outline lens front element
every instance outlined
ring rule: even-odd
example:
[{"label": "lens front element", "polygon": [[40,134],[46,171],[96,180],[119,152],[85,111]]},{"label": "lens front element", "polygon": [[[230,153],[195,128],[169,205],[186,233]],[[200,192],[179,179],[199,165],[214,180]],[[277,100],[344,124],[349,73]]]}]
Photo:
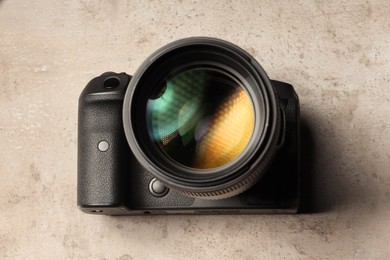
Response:
[{"label": "lens front element", "polygon": [[219,68],[205,67],[193,67],[179,70],[167,76],[165,80],[155,88],[147,102],[146,121],[150,138],[169,159],[183,166],[199,170],[216,168],[233,162],[246,148],[251,138],[255,123],[253,104],[242,82],[233,75]]}]

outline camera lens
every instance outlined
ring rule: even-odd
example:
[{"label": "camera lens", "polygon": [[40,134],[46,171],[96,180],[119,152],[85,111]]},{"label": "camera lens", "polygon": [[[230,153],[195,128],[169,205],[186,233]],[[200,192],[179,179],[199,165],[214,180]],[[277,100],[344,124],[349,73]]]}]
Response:
[{"label": "camera lens", "polygon": [[150,56],[137,71],[131,80],[124,99],[123,121],[126,138],[135,157],[156,178],[168,186],[190,196],[211,199],[220,199],[235,195],[251,187],[263,176],[276,152],[278,139],[280,134],[280,111],[278,100],[270,81],[261,66],[248,54],[237,46],[221,40],[210,38],[189,38],[174,42],[162,48]]},{"label": "camera lens", "polygon": [[219,167],[230,163],[240,155],[249,143],[254,127],[254,110],[250,97],[238,79],[224,71],[216,68],[200,66],[196,66],[183,69],[172,73],[152,92],[147,104],[147,111],[146,116],[148,131],[152,140],[163,153],[172,160],[184,166],[196,169],[209,169]]}]

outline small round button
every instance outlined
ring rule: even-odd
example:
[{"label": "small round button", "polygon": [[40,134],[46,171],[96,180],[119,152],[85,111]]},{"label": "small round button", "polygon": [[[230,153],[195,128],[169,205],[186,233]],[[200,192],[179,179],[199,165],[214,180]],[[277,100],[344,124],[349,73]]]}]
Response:
[{"label": "small round button", "polygon": [[109,148],[109,143],[106,141],[100,141],[98,145],[98,149],[102,152],[104,152],[108,150]]},{"label": "small round button", "polygon": [[168,193],[169,189],[160,181],[154,178],[154,179],[151,180],[149,186],[149,190],[152,194],[153,195],[157,197],[161,197],[166,195]]}]

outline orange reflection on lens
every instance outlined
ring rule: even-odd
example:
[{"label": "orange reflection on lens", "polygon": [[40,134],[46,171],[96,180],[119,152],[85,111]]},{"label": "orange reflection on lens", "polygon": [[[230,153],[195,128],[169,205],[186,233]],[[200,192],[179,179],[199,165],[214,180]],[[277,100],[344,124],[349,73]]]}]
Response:
[{"label": "orange reflection on lens", "polygon": [[230,162],[243,152],[251,137],[254,126],[254,109],[249,95],[242,89],[238,89],[224,101],[221,103],[213,117],[205,134],[198,144],[196,151],[196,168],[205,169],[218,167]]}]

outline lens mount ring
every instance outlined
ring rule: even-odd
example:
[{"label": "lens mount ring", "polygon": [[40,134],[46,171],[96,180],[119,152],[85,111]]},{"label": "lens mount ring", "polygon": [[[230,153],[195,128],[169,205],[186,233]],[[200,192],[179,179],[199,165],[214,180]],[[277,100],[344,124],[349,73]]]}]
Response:
[{"label": "lens mount ring", "polygon": [[[180,40],[167,45],[157,51],[148,58],[136,72],[130,82],[125,96],[123,110],[123,121],[126,137],[132,151],[139,162],[153,175],[168,186],[190,196],[208,199],[221,199],[236,195],[251,187],[263,176],[276,153],[280,131],[281,119],[278,97],[268,77],[262,68],[249,54],[233,44],[215,38],[195,37]],[[208,169],[195,169],[170,160],[166,154],[162,153],[160,147],[152,143],[150,139],[150,128],[146,119],[147,102],[158,84],[166,81],[167,75],[178,69],[188,68],[192,66],[205,68],[214,67],[231,75],[239,81],[251,99],[255,116],[253,131],[247,145],[241,154],[224,165]]]}]

